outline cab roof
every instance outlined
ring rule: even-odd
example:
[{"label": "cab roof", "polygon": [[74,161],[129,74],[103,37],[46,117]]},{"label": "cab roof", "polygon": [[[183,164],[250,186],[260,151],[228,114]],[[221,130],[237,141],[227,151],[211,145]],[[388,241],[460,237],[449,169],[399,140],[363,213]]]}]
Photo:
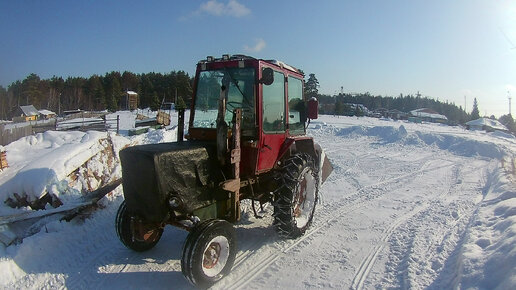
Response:
[{"label": "cab roof", "polygon": [[231,61],[248,60],[254,60],[266,62],[273,65],[280,67],[280,68],[290,70],[290,71],[304,75],[304,73],[298,69],[281,61],[273,59],[271,60],[257,59],[253,57],[245,55],[239,54],[233,55],[225,54],[220,58],[215,58],[212,56],[208,56],[204,59],[199,61],[198,64],[208,63],[221,62]]}]

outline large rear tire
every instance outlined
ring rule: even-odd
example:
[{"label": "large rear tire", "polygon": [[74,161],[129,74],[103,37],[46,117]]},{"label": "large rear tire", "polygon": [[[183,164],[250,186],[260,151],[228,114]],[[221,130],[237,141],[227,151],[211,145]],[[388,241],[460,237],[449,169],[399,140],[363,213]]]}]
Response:
[{"label": "large rear tire", "polygon": [[[136,216],[128,212],[125,199],[120,206],[116,218],[116,231],[120,241],[128,248],[140,252],[146,251],[154,247],[159,241],[163,232],[163,228],[147,224]],[[133,219],[133,226],[137,221],[145,225],[141,236],[137,237],[133,235],[135,231],[130,227]]]},{"label": "large rear tire", "polygon": [[188,236],[184,245],[181,263],[181,268],[184,276],[194,285],[198,287],[205,288],[209,287],[220,280],[230,272],[235,260],[237,250],[235,230],[229,222],[222,220],[209,220],[202,222],[193,229]]},{"label": "large rear tire", "polygon": [[311,156],[304,154],[296,154],[285,160],[282,167],[277,173],[276,179],[279,185],[278,189],[275,191],[274,214],[274,225],[279,235],[286,238],[296,238],[304,234],[312,222],[318,197],[318,172]]}]

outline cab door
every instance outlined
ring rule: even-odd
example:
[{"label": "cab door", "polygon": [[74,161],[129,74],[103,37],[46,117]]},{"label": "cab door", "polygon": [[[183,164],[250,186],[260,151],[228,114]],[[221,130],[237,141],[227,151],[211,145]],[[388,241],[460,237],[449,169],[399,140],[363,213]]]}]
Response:
[{"label": "cab door", "polygon": [[285,93],[285,77],[282,72],[274,70],[274,80],[271,85],[260,84],[262,96],[261,109],[261,123],[260,138],[258,146],[258,157],[257,172],[263,172],[271,169],[274,165],[278,157],[280,149],[286,138],[286,124]]}]

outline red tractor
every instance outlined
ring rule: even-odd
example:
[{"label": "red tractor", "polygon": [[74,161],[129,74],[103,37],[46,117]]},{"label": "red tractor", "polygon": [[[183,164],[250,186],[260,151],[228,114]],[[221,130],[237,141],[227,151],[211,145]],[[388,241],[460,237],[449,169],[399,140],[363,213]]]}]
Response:
[{"label": "red tractor", "polygon": [[241,55],[225,55],[219,59],[208,57],[197,64],[188,133],[184,142],[182,130],[178,133],[178,142],[133,146],[120,151],[125,201],[121,205],[116,218],[117,234],[124,245],[135,251],[144,251],[156,246],[167,223],[189,231],[183,250],[181,264],[182,272],[192,284],[202,287],[210,286],[230,272],[237,252],[235,231],[231,223],[240,220],[240,200],[251,199],[254,211],[255,202],[262,204],[269,202],[274,206],[274,226],[281,237],[294,238],[301,236],[311,224],[318,199],[318,189],[332,171],[332,166],[321,149],[311,137],[306,136],[306,128],[309,120],[317,118],[317,99],[306,101],[303,94],[303,74],[295,68],[279,61],[263,60]]}]

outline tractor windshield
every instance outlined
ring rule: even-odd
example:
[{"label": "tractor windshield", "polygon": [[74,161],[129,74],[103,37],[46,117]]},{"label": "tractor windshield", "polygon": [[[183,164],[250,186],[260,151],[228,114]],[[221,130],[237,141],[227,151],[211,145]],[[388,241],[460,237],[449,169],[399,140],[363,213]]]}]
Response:
[{"label": "tractor windshield", "polygon": [[230,124],[233,118],[233,112],[235,108],[242,108],[242,135],[248,135],[254,130],[255,118],[255,112],[254,108],[255,100],[255,72],[254,68],[225,68],[220,70],[204,71],[200,72],[198,82],[195,99],[195,109],[193,123],[193,127],[198,128],[216,128],[216,122],[218,110],[218,104],[221,88],[223,81],[227,82],[228,90],[225,119],[226,123]]}]

